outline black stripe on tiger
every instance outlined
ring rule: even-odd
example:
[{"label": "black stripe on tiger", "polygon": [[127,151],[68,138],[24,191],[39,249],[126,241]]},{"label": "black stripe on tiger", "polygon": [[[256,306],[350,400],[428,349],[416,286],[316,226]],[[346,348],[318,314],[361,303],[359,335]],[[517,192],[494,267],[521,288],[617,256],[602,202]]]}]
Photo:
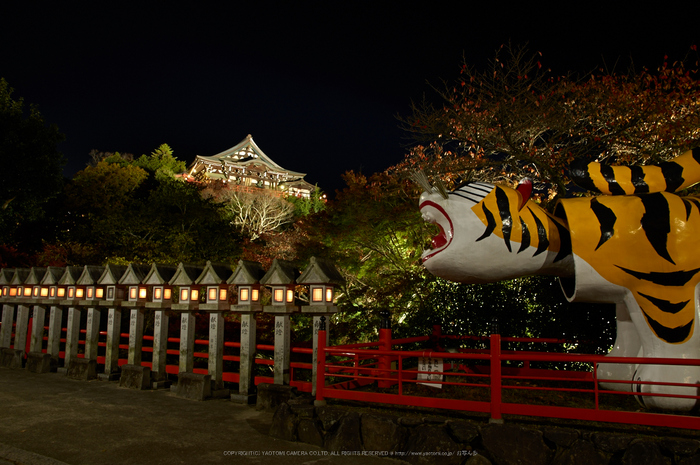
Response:
[{"label": "black stripe on tiger", "polygon": [[642,309],[642,312],[649,325],[657,336],[668,343],[677,343],[685,341],[689,336],[693,326],[694,319],[685,325],[674,328],[669,328],[659,323],[651,317]]},{"label": "black stripe on tiger", "polygon": [[521,216],[520,220],[522,233],[521,245],[517,253],[519,253],[527,249],[530,245],[530,241],[531,239],[529,229],[524,221]]},{"label": "black stripe on tiger", "polygon": [[499,187],[496,187],[496,202],[502,222],[502,228],[501,228],[506,246],[511,253],[512,251],[510,241],[513,219],[510,210],[510,204],[507,195],[503,189]]},{"label": "black stripe on tiger", "polygon": [[484,202],[482,205],[482,209],[487,220],[487,226],[484,232],[476,241],[477,242],[488,237],[492,234],[496,227],[496,223],[493,214],[489,211]]},{"label": "black stripe on tiger", "polygon": [[700,268],[685,271],[665,272],[650,272],[648,273],[631,270],[617,265],[614,265],[618,268],[636,278],[664,286],[682,286],[688,283],[700,270]]},{"label": "black stripe on tiger", "polygon": [[560,244],[559,251],[553,261],[555,263],[565,258],[572,253],[572,246],[570,233],[568,229],[557,221],[554,221],[555,226],[556,226],[559,233]]},{"label": "black stripe on tiger", "polygon": [[600,168],[601,174],[606,182],[608,183],[609,190],[612,195],[624,195],[625,191],[620,187],[615,177],[612,165],[602,164]]},{"label": "black stripe on tiger", "polygon": [[631,166],[630,168],[632,185],[634,186],[634,194],[649,193],[649,187],[645,180],[645,173],[641,166]]},{"label": "black stripe on tiger", "polygon": [[667,300],[656,298],[652,296],[644,294],[645,293],[638,292],[638,294],[646,299],[650,302],[660,310],[665,313],[675,314],[679,312],[685,308],[690,301],[689,300],[677,303],[673,303]]},{"label": "black stripe on tiger", "polygon": [[639,195],[645,210],[645,212],[641,219],[641,224],[648,240],[658,255],[673,264],[675,264],[668,251],[667,244],[668,235],[671,231],[670,220],[670,211],[668,202],[664,195],[660,193]]},{"label": "black stripe on tiger", "polygon": [[600,225],[600,230],[601,236],[595,250],[598,250],[603,244],[614,236],[614,227],[617,217],[611,209],[600,203],[595,197],[591,199],[590,206],[592,211],[595,215]]},{"label": "black stripe on tiger", "polygon": [[549,245],[549,241],[547,235],[547,231],[543,224],[530,208],[529,206],[528,209],[532,215],[536,224],[537,228],[538,238],[538,247],[533,256],[533,257],[538,255],[544,252],[548,249]]}]

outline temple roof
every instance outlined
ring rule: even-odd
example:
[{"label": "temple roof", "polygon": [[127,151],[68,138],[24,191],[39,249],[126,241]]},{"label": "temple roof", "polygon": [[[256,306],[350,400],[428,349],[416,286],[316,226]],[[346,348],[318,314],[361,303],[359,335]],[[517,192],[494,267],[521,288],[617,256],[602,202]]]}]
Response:
[{"label": "temple roof", "polygon": [[[286,169],[277,164],[264,153],[249,134],[246,138],[234,146],[217,154],[210,156],[205,156],[197,155],[190,169],[191,170],[196,167],[199,162],[227,165],[250,166],[259,165],[263,165],[269,170],[275,172],[283,173],[291,177],[297,177],[302,178],[307,174]],[[208,176],[212,177],[212,173]],[[219,175],[223,178],[225,176]]]}]

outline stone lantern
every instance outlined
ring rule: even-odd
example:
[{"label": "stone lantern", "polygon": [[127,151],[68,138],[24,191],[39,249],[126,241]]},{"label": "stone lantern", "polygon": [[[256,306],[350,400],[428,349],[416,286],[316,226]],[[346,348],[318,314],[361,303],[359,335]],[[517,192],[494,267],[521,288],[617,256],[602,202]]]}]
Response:
[{"label": "stone lantern", "polygon": [[275,259],[271,267],[259,283],[270,287],[272,291],[272,298],[271,305],[264,306],[264,311],[275,315],[274,364],[274,383],[288,385],[290,381],[290,314],[299,311],[299,307],[295,305],[295,290],[298,271],[291,262]]},{"label": "stone lantern", "polygon": [[4,268],[0,270],[0,290],[1,288],[0,297],[0,301],[4,302],[9,295],[10,283],[14,274],[14,269]]},{"label": "stone lantern", "polygon": [[[46,268],[36,267],[31,267],[30,272],[25,281],[25,287],[24,291],[25,297],[29,297],[35,302],[42,297],[41,294],[41,281],[46,271]],[[48,289],[46,289],[47,294],[48,296]]]},{"label": "stone lantern", "polygon": [[[309,286],[309,304],[301,307],[302,313],[313,315],[313,346],[312,369],[312,395],[315,395],[316,385],[316,369],[318,354],[318,333],[321,317],[326,317],[326,321],[330,321],[330,315],[339,311],[334,304],[335,295],[337,286],[341,285],[346,281],[330,261],[312,257],[309,264],[297,281],[297,283]],[[325,345],[327,347],[329,331],[325,331],[326,337]]]},{"label": "stone lantern", "polygon": [[225,265],[215,265],[208,261],[195,283],[205,292],[205,303],[200,303],[199,309],[209,312],[209,342],[208,373],[211,377],[213,397],[229,396],[229,390],[224,390],[223,377],[224,320],[223,312],[230,310],[227,281],[232,275],[232,267]]},{"label": "stone lantern", "polygon": [[169,283],[173,287],[178,289],[177,295],[177,303],[173,303],[171,307],[173,311],[180,313],[181,318],[180,331],[180,346],[179,373],[192,373],[194,361],[195,313],[199,307],[199,287],[195,285],[195,280],[202,274],[202,267],[188,266],[180,263]]},{"label": "stone lantern", "polygon": [[101,306],[107,308],[107,332],[105,354],[105,364],[104,373],[98,374],[98,378],[105,380],[112,381],[119,379],[119,367],[118,363],[119,347],[121,336],[121,322],[122,318],[121,305],[126,295],[125,286],[119,283],[127,270],[127,266],[121,265],[107,264],[97,283],[105,289],[103,298],[100,302]]},{"label": "stone lantern", "polygon": [[[29,307],[26,302],[28,299],[24,297],[25,282],[29,274],[29,269],[16,268],[10,280],[8,292],[9,296],[4,299],[2,327],[0,334],[0,340],[4,351],[8,351],[7,358],[12,361],[8,363],[5,356],[3,358],[3,363],[13,367],[22,367],[22,360],[26,350],[26,342],[29,318]],[[15,335],[14,341],[12,349],[10,349],[10,343],[12,339],[13,323],[15,323],[14,331]],[[14,321],[15,311],[15,306],[17,306],[17,311],[16,322]]]},{"label": "stone lantern", "polygon": [[40,300],[45,306],[50,306],[49,327],[48,335],[47,352],[51,358],[51,364],[58,366],[62,325],[63,312],[58,295],[58,283],[65,271],[64,267],[46,267],[46,272],[41,280],[42,288],[42,296],[45,288],[48,292],[48,296]]},{"label": "stone lantern", "polygon": [[176,272],[177,268],[173,266],[162,265],[153,263],[149,272],[144,280],[144,284],[149,285],[152,290],[150,301],[145,305],[149,308],[162,309],[170,309],[173,297],[173,289],[169,282]]},{"label": "stone lantern", "polygon": [[146,302],[146,307],[155,309],[152,368],[151,375],[153,381],[151,386],[156,389],[169,387],[170,383],[167,377],[166,367],[167,345],[169,322],[169,312],[172,302],[172,287],[169,282],[173,277],[177,269],[176,267],[153,263],[149,272],[144,280],[144,284],[150,286],[152,290],[150,302]]},{"label": "stone lantern", "polygon": [[58,282],[57,296],[59,297],[61,305],[68,307],[68,312],[66,338],[64,365],[64,369],[58,368],[59,371],[66,373],[70,367],[71,362],[75,362],[77,358],[79,343],[80,325],[82,310],[78,305],[78,300],[76,297],[76,284],[83,270],[81,267],[73,266],[67,266]]},{"label": "stone lantern", "polygon": [[[41,354],[43,339],[43,332],[45,324],[46,308],[42,301],[41,292],[42,288],[41,283],[47,268],[32,267],[25,281],[25,293],[30,295],[31,302],[28,302],[27,309],[29,310],[28,304],[32,304],[32,322],[28,354],[33,353],[37,353]],[[45,289],[48,296],[48,286]]]},{"label": "stone lantern", "polygon": [[251,261],[240,260],[235,270],[227,282],[236,286],[238,299],[236,304],[230,306],[231,311],[239,314],[241,323],[240,334],[239,394],[231,394],[231,401],[248,404],[252,402],[254,398],[253,376],[256,348],[256,326],[255,313],[262,311],[260,281],[265,276],[265,271],[260,263]]},{"label": "stone lantern", "polygon": [[141,367],[142,350],[144,315],[144,310],[148,295],[148,290],[147,286],[143,285],[143,280],[151,268],[147,265],[138,265],[131,263],[127,267],[124,273],[118,283],[126,287],[126,297],[121,304],[122,308],[131,308],[130,314],[129,333],[128,365]]},{"label": "stone lantern", "polygon": [[99,305],[100,301],[104,296],[104,287],[98,283],[104,271],[105,266],[94,266],[86,265],[77,281],[82,295],[81,299],[79,303],[82,307],[87,307],[86,333],[85,346],[85,359],[95,361],[95,371],[98,353],[98,349],[100,322],[101,315]]},{"label": "stone lantern", "polygon": [[24,287],[24,282],[29,274],[29,269],[21,268],[16,268],[10,283],[9,296],[9,302],[16,304],[22,302]]},{"label": "stone lantern", "polygon": [[10,349],[14,317],[14,305],[11,303],[14,297],[10,297],[10,290],[13,289],[16,296],[16,288],[10,284],[14,278],[15,270],[5,268],[0,271],[0,286],[2,286],[2,301],[3,305],[2,324],[0,327],[0,349]]},{"label": "stone lantern", "polygon": [[106,264],[102,275],[97,282],[105,289],[102,305],[110,308],[115,305],[119,307],[121,303],[126,297],[126,286],[119,282],[126,272],[128,266],[122,265]]}]

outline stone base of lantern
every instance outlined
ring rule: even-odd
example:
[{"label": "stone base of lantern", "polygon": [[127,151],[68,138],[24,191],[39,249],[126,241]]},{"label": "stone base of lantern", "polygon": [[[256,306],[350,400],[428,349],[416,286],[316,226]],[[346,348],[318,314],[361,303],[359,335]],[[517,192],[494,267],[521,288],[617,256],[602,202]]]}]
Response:
[{"label": "stone base of lantern", "polygon": [[119,386],[121,387],[140,390],[144,390],[151,389],[151,370],[150,368],[138,365],[132,365],[126,364],[121,367],[121,375],[119,381]]},{"label": "stone base of lantern", "polygon": [[119,372],[108,373],[99,373],[97,376],[100,381],[119,381],[121,378],[121,373]]},{"label": "stone base of lantern", "polygon": [[40,373],[57,372],[57,359],[52,358],[50,354],[35,352],[31,352],[27,354],[26,367],[27,371],[34,373]]},{"label": "stone base of lantern", "polygon": [[257,386],[257,395],[256,410],[261,410],[274,411],[276,407],[283,403],[289,402],[289,400],[297,397],[297,389],[293,386],[264,383],[262,383]]},{"label": "stone base of lantern", "polygon": [[97,378],[97,361],[83,358],[77,358],[72,360],[71,360],[65,374],[69,378],[79,380],[91,380]]},{"label": "stone base of lantern", "polygon": [[257,394],[242,394],[238,393],[236,394],[230,394],[230,401],[238,404],[251,405],[256,404],[257,400]]},{"label": "stone base of lantern", "polygon": [[211,376],[207,374],[198,374],[194,373],[180,372],[178,376],[178,383],[170,388],[172,393],[179,397],[192,400],[202,401],[211,396]]},{"label": "stone base of lantern", "polygon": [[212,389],[211,392],[211,397],[214,399],[228,399],[230,396],[230,389],[218,389],[216,390]]},{"label": "stone base of lantern", "polygon": [[3,348],[0,353],[0,366],[8,368],[22,368],[23,362],[23,357],[24,351],[17,349]]},{"label": "stone base of lantern", "polygon": [[172,386],[172,381],[168,379],[167,373],[165,371],[161,372],[153,371],[151,373],[151,381],[152,389],[168,389]]}]

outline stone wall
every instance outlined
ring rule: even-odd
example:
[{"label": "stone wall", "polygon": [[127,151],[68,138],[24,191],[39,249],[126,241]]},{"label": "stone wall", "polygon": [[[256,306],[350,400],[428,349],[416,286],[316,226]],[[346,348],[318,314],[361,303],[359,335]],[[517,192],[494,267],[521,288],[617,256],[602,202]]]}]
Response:
[{"label": "stone wall", "polygon": [[663,438],[554,426],[523,426],[509,423],[497,424],[433,416],[391,414],[336,406],[313,407],[307,399],[292,399],[276,407],[270,434],[279,439],[309,443],[341,455],[350,453],[377,454],[412,464],[467,465],[490,464],[498,465],[527,464],[643,465],[648,464],[677,465],[700,465],[700,440],[676,437]]}]

